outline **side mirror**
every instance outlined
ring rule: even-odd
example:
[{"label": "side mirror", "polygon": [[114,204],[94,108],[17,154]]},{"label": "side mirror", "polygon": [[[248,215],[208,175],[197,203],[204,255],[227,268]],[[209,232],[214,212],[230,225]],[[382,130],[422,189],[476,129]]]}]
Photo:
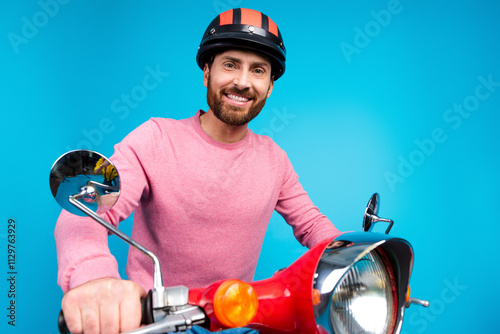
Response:
[{"label": "side mirror", "polygon": [[371,197],[366,207],[363,219],[363,225],[362,227],[364,232],[371,231],[376,223],[381,222],[385,222],[389,223],[389,225],[385,232],[385,235],[389,233],[394,223],[393,220],[381,218],[377,216],[379,209],[379,193],[374,193]]},{"label": "side mirror", "polygon": [[49,179],[51,192],[59,205],[68,212],[81,216],[88,216],[123,240],[143,253],[151,259],[154,265],[154,286],[153,293],[155,300],[153,307],[164,307],[167,302],[159,260],[156,255],[98,215],[106,212],[117,202],[120,192],[120,179],[116,168],[107,158],[96,152],[85,150],[75,150],[62,155],[54,164],[51,170]]},{"label": "side mirror", "polygon": [[87,215],[69,201],[70,196],[90,210],[99,214],[106,212],[115,204],[118,199],[120,192],[120,181],[118,173],[115,167],[107,158],[96,152],[84,150],[75,150],[62,155],[53,165],[49,176],[50,188],[53,196],[60,206],[71,213],[81,216]]}]

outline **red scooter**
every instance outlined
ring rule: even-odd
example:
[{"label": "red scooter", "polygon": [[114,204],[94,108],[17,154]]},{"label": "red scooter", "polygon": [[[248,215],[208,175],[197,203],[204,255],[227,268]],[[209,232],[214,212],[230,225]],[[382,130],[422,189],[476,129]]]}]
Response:
[{"label": "red scooter", "polygon": [[[406,308],[412,303],[428,306],[428,301],[411,298],[409,284],[413,263],[413,249],[406,240],[388,236],[394,221],[378,217],[379,197],[376,193],[370,198],[363,217],[363,232],[345,233],[335,238],[329,238],[313,247],[287,268],[276,272],[271,278],[253,282],[230,279],[217,282],[205,288],[189,289],[183,286],[167,287],[163,285],[160,263],[154,254],[96,214],[109,209],[119,197],[119,176],[111,162],[96,152],[80,150],[69,152],[58,159],[53,166],[50,175],[50,185],[53,196],[64,209],[79,215],[87,215],[116,235],[151,258],[154,266],[154,286],[143,301],[143,327],[127,333],[155,333],[182,332],[196,325],[215,331],[237,327],[253,328],[260,333],[318,333],[400,333]],[[374,225],[380,221],[388,224],[385,234],[371,232]],[[68,333],[61,310],[59,321],[60,333]]]}]

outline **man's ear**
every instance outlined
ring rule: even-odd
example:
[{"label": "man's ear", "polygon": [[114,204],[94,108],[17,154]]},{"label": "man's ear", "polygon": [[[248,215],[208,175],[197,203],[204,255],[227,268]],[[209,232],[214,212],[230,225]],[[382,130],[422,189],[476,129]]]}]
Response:
[{"label": "man's ear", "polygon": [[208,78],[210,70],[208,64],[209,63],[205,63],[203,71],[203,78],[204,86],[207,87],[208,87]]}]

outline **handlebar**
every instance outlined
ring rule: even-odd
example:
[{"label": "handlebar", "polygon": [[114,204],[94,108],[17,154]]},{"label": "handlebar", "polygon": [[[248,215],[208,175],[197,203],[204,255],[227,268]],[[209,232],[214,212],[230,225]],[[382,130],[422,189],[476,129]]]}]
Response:
[{"label": "handlebar", "polygon": [[70,333],[65,320],[63,310],[60,310],[58,318],[58,324],[59,332],[62,334],[68,334]]},{"label": "handlebar", "polygon": [[[145,325],[152,324],[154,321],[153,317],[152,298],[152,291],[150,290],[145,298],[141,298],[141,306],[142,312],[141,321],[141,325]],[[71,333],[68,328],[65,320],[63,310],[60,310],[58,318],[58,329],[61,334],[69,334]]]}]

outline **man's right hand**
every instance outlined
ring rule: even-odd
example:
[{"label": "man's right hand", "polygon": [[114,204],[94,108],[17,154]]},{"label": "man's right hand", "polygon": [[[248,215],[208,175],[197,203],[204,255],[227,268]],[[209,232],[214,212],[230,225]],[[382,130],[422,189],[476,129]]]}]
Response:
[{"label": "man's right hand", "polygon": [[93,280],[83,284],[68,291],[64,296],[62,302],[62,308],[67,326],[71,333],[100,334],[113,334],[129,331],[139,327],[141,320],[141,305],[140,298],[146,296],[145,290],[135,282],[127,280],[121,280],[113,278],[100,278],[102,279]]}]

